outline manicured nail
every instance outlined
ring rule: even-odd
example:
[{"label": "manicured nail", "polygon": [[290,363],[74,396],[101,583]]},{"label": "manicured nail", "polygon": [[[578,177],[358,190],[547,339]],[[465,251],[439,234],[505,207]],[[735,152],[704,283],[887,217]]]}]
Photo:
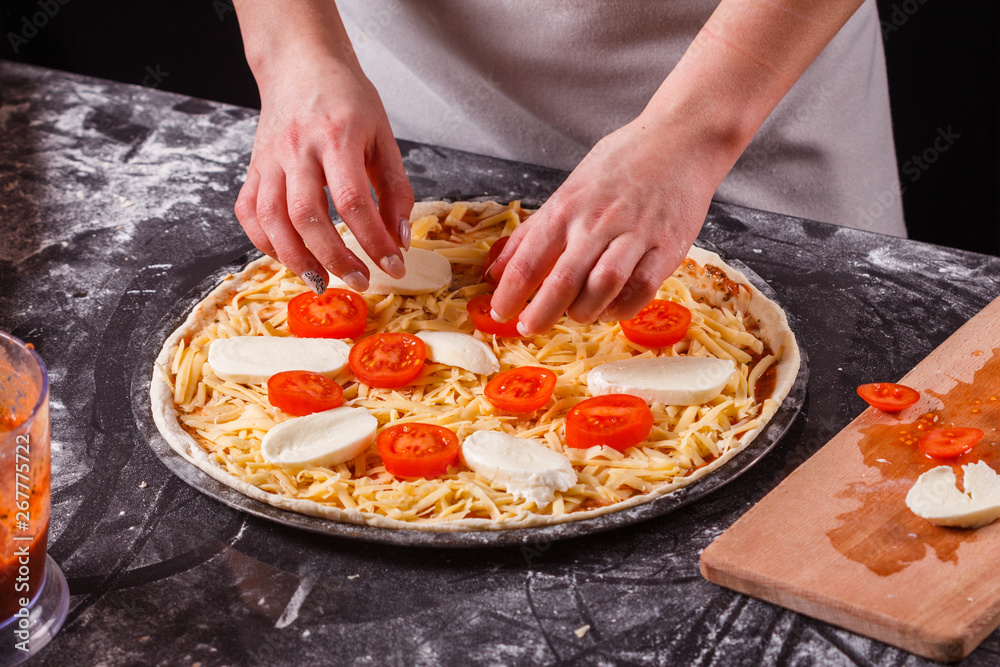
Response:
[{"label": "manicured nail", "polygon": [[516,327],[521,336],[532,336],[533,332],[529,331],[527,327],[525,326],[523,322],[518,322]]},{"label": "manicured nail", "polygon": [[493,270],[496,265],[496,259],[485,269],[484,275],[489,278],[496,282],[499,282],[499,277],[493,275]]},{"label": "manicured nail", "polygon": [[351,289],[357,292],[363,292],[367,290],[370,284],[363,274],[357,271],[354,271],[347,274],[341,278]]},{"label": "manicured nail", "polygon": [[510,318],[501,318],[495,311],[491,309],[490,316],[494,321],[499,323],[503,323],[507,322]]},{"label": "manicured nail", "polygon": [[398,234],[404,250],[409,250],[411,239],[411,229],[409,220],[406,218],[400,218],[398,225]]},{"label": "manicured nail", "polygon": [[324,278],[319,273],[312,271],[307,271],[302,274],[302,278],[317,295],[322,295],[326,288],[326,283]]},{"label": "manicured nail", "polygon": [[393,278],[398,279],[402,278],[405,274],[405,268],[402,261],[395,255],[387,255],[380,260],[379,264],[384,272]]}]

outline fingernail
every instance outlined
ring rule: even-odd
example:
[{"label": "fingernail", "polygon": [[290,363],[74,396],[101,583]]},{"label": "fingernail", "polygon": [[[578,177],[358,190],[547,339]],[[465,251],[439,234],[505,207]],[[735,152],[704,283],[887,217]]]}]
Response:
[{"label": "fingernail", "polygon": [[523,336],[529,336],[533,335],[533,332],[529,331],[527,327],[525,326],[523,322],[517,322],[517,328],[518,332]]},{"label": "fingernail", "polygon": [[498,277],[493,275],[493,270],[496,265],[496,259],[494,262],[487,267],[484,274],[486,276],[499,283]]},{"label": "fingernail", "polygon": [[326,283],[324,278],[319,273],[312,271],[307,271],[302,274],[302,278],[317,295],[322,295],[326,288]]},{"label": "fingernail", "polygon": [[617,322],[617,318],[616,318],[611,315],[606,311],[605,311],[600,314],[598,318],[601,323],[608,324],[612,324]]},{"label": "fingernail", "polygon": [[347,274],[341,278],[351,289],[357,292],[363,292],[367,290],[370,284],[363,274],[357,271],[354,271]]},{"label": "fingernail", "polygon": [[501,318],[495,311],[491,309],[490,316],[494,321],[499,323],[503,323],[507,322],[510,318]]},{"label": "fingernail", "polygon": [[390,276],[397,279],[402,278],[405,274],[405,266],[398,256],[394,255],[387,255],[381,259],[379,263],[383,271]]},{"label": "fingernail", "polygon": [[398,234],[404,250],[408,250],[410,246],[411,236],[411,229],[409,220],[406,218],[400,218],[398,225]]}]

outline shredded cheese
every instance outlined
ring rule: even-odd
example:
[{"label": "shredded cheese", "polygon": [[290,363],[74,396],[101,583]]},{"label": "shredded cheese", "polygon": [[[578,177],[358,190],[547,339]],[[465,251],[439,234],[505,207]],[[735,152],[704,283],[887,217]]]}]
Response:
[{"label": "shredded cheese", "polygon": [[[616,503],[686,477],[735,446],[739,436],[773,414],[776,402],[755,397],[755,383],[777,358],[755,334],[744,313],[749,294],[740,293],[729,306],[708,304],[699,281],[706,272],[689,260],[661,288],[657,297],[675,300],[693,311],[693,323],[686,339],[662,350],[650,350],[626,340],[617,324],[580,325],[564,318],[549,333],[526,340],[490,337],[474,331],[465,309],[468,300],[489,290],[479,277],[490,244],[511,231],[531,213],[515,202],[505,207],[491,202],[484,204],[457,204],[437,214],[421,216],[412,222],[413,245],[435,250],[453,262],[454,284],[437,293],[412,297],[364,295],[370,311],[365,335],[377,331],[462,331],[491,344],[503,370],[522,365],[543,366],[558,375],[554,403],[543,411],[522,416],[496,413],[482,395],[488,378],[448,366],[428,363],[422,376],[409,387],[393,390],[374,389],[357,382],[348,370],[339,378],[347,405],[367,408],[382,425],[424,421],[452,429],[462,438],[477,430],[490,429],[538,440],[569,457],[579,480],[541,513],[560,515]],[[248,280],[246,286],[215,310],[200,330],[178,344],[168,367],[160,369],[169,377],[181,424],[218,464],[240,479],[263,490],[344,509],[354,509],[411,522],[441,522],[473,517],[502,521],[539,510],[531,500],[517,499],[469,470],[458,469],[435,480],[400,480],[387,473],[374,446],[352,460],[330,468],[282,469],[263,460],[259,442],[267,431],[290,417],[268,404],[265,385],[244,385],[221,380],[207,363],[207,349],[215,339],[252,335],[288,336],[286,302],[308,288],[282,265],[273,262]],[[650,357],[659,355],[714,356],[735,361],[738,371],[719,397],[702,406],[652,406],[655,427],[646,441],[622,453],[607,447],[578,450],[565,446],[565,416],[573,406],[588,397],[585,374],[598,365],[635,356]]]}]

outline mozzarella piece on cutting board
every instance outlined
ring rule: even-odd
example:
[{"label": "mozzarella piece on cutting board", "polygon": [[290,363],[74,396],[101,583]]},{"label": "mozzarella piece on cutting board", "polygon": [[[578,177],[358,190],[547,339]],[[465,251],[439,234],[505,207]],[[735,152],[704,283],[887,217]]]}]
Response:
[{"label": "mozzarella piece on cutting board", "polygon": [[1000,476],[986,463],[981,461],[976,463],[963,465],[965,492],[958,490],[954,470],[949,466],[939,466],[922,474],[907,494],[906,504],[915,514],[937,525],[971,528],[984,526],[1000,518]]},{"label": "mozzarella piece on cutting board", "polygon": [[[385,295],[389,294],[416,295],[434,292],[449,285],[452,280],[451,264],[446,258],[433,251],[417,248],[401,251],[406,271],[404,278],[398,279],[390,277],[371,259],[352,234],[344,233],[342,237],[347,247],[368,267],[370,274],[369,287],[365,293]],[[336,276],[330,275],[330,286],[345,289],[351,289]]]},{"label": "mozzarella piece on cutting board", "polygon": [[482,375],[489,375],[499,371],[499,362],[491,347],[467,333],[438,331],[422,331],[416,334],[425,343],[428,358],[438,363],[454,366]]},{"label": "mozzarella piece on cutting board", "polygon": [[363,451],[375,440],[378,420],[366,408],[339,407],[333,409],[285,421],[269,430],[262,439],[261,448],[264,459],[273,464],[294,467],[335,465],[352,459]]},{"label": "mozzarella piece on cutting board", "polygon": [[480,430],[466,437],[462,446],[463,459],[469,468],[489,481],[502,486],[515,497],[534,501],[539,508],[544,508],[554,500],[556,491],[566,491],[576,483],[577,476],[569,459],[564,455],[549,448],[537,441],[516,437],[496,431]]},{"label": "mozzarella piece on cutting board", "polygon": [[719,395],[729,380],[736,366],[731,360],[703,357],[641,357],[606,363],[596,367],[589,372],[587,380],[590,392],[593,396],[608,394],[629,394],[637,396],[651,403],[661,403],[667,405],[696,405],[704,403]]},{"label": "mozzarella piece on cutting board", "polygon": [[273,374],[290,370],[306,370],[332,376],[339,374],[346,366],[348,362],[350,347],[342,341],[334,339],[258,336],[245,336],[215,340],[209,347],[208,362],[215,374],[227,381],[251,384],[266,382]]}]

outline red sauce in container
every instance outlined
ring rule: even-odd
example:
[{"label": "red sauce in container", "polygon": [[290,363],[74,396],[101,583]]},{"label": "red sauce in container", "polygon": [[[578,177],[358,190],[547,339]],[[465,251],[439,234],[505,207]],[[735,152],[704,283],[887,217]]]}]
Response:
[{"label": "red sauce in container", "polygon": [[33,374],[13,365],[4,349],[0,347],[0,625],[12,617],[39,593],[44,579],[47,531],[50,505],[50,454],[48,401],[39,399],[47,388],[40,369],[35,365]]}]

